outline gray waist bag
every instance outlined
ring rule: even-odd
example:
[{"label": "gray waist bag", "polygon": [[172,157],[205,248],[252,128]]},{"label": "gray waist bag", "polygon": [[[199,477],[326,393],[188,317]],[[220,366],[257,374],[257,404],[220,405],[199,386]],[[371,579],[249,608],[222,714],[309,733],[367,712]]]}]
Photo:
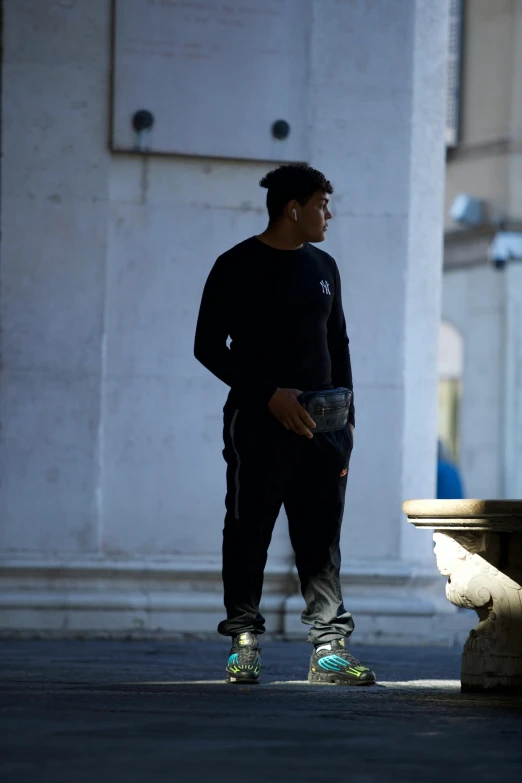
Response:
[{"label": "gray waist bag", "polygon": [[314,392],[305,392],[297,398],[316,424],[314,432],[329,432],[345,428],[348,422],[348,416],[352,398],[352,391],[343,387]]}]

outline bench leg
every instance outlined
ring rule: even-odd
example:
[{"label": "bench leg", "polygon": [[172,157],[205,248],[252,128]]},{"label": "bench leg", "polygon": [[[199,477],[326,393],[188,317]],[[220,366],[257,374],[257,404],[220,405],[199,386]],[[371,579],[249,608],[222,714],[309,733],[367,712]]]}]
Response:
[{"label": "bench leg", "polygon": [[437,564],[441,573],[449,576],[445,595],[456,606],[474,609],[479,617],[479,624],[471,632],[465,644],[462,659],[462,690],[468,692],[473,691],[522,689],[522,534],[467,531],[451,532],[436,531],[434,535]]}]

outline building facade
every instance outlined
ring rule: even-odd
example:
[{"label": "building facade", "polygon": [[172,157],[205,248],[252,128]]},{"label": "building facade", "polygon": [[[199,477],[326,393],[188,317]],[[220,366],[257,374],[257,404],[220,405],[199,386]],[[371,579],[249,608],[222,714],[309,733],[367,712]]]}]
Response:
[{"label": "building facade", "polygon": [[[483,498],[516,498],[522,495],[522,258],[514,258],[499,268],[487,254],[492,241],[499,231],[522,232],[522,0],[465,0],[453,5],[462,7],[462,28],[454,43],[459,45],[458,86],[455,99],[457,108],[451,114],[454,126],[447,152],[445,212],[445,241],[442,313],[445,330],[455,330],[453,348],[445,353],[461,352],[460,369],[453,363],[453,371],[442,368],[441,378],[439,431],[459,459],[467,497]],[[465,194],[481,204],[481,216],[475,225],[454,222],[449,215],[458,194]]]}]

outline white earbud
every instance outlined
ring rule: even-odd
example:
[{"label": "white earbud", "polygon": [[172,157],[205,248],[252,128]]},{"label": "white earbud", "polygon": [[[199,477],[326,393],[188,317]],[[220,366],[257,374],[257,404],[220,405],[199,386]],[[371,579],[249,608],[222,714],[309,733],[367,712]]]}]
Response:
[{"label": "white earbud", "polygon": [[294,216],[294,220],[297,221],[297,216],[295,207],[294,209],[293,207],[292,212]]}]

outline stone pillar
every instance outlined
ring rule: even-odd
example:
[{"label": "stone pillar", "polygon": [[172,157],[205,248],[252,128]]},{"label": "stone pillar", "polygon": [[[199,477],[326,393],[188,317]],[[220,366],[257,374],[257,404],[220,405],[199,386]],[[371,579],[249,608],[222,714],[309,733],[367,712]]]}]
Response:
[{"label": "stone pillar", "polygon": [[[110,98],[110,0],[69,3],[4,1],[2,228],[2,349],[0,491],[3,591],[0,601],[2,627],[79,631],[213,631],[222,614],[220,555],[225,469],[221,455],[221,409],[227,390],[192,359],[192,341],[202,285],[217,254],[266,226],[265,192],[256,185],[271,163],[111,154],[107,145]],[[431,563],[429,537],[410,537],[400,511],[404,496],[433,494],[435,476],[436,360],[440,286],[447,4],[445,0],[310,1],[313,17],[310,29],[308,160],[332,178],[334,219],[324,248],[339,261],[353,358],[357,424],[342,545],[346,603],[354,613],[359,641],[449,641],[437,603],[443,592]],[[302,601],[291,578],[292,558],[281,519],[266,573],[264,607],[271,630],[304,631],[299,622]]]},{"label": "stone pillar", "polygon": [[[332,3],[329,14],[322,14],[317,2],[313,44],[312,77],[311,163],[330,174],[336,189],[332,202],[333,213],[327,250],[338,259],[342,275],[344,303],[350,337],[355,386],[356,427],[342,542],[345,603],[355,617],[356,639],[372,641],[441,640],[449,633],[442,585],[433,564],[431,537],[409,530],[400,509],[403,497],[434,495],[436,474],[436,424],[437,358],[442,262],[442,223],[444,172],[444,140],[448,3],[414,0],[410,2]],[[298,633],[298,601],[293,598],[287,627]]]},{"label": "stone pillar", "polygon": [[[504,380],[505,397],[504,402],[504,497],[509,498],[522,498],[522,257],[509,263],[505,270],[505,364],[506,372]],[[520,139],[522,135],[522,92],[520,85],[522,70],[522,3],[513,3],[512,36],[513,45],[512,82],[512,92],[510,104],[511,120],[510,134],[512,139]],[[514,144],[509,159],[508,179],[509,207],[509,217],[519,223],[519,231],[522,223],[522,150],[519,145]]]},{"label": "stone pillar", "polygon": [[110,20],[109,9],[96,0],[85,10],[71,4],[21,3],[8,0],[3,5],[1,220],[1,356],[0,412],[2,435],[0,442],[0,548],[4,556],[21,557],[35,561],[63,551],[73,558],[94,555],[100,546],[99,508],[101,387],[104,359],[102,349],[105,331],[105,290],[110,159],[104,129],[109,119],[105,88],[111,72],[107,38]]},{"label": "stone pillar", "polygon": [[505,270],[505,341],[504,345],[505,357],[504,402],[503,408],[504,414],[504,498],[522,498],[522,334],[522,259],[509,262]]}]

